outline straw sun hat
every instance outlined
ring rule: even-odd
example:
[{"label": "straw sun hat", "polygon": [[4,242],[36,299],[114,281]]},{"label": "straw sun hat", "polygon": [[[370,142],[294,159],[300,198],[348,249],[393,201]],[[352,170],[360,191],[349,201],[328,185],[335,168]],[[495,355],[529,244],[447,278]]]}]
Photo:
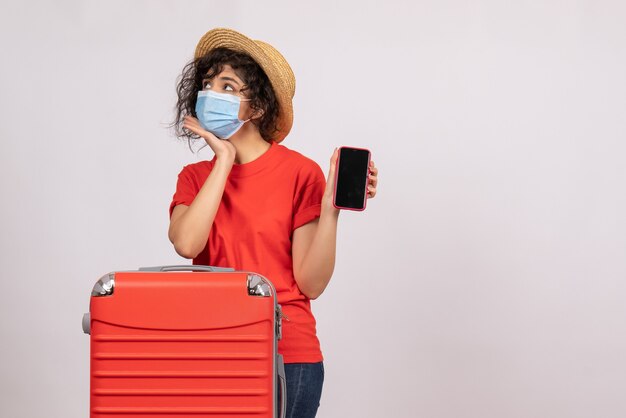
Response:
[{"label": "straw sun hat", "polygon": [[279,113],[277,123],[278,132],[273,135],[272,139],[277,143],[282,141],[290,131],[293,121],[293,113],[292,102],[295,92],[295,77],[291,68],[285,58],[272,46],[262,41],[252,39],[234,30],[226,28],[216,28],[207,32],[198,42],[194,55],[196,59],[204,55],[211,50],[218,47],[225,47],[249,54],[262,68],[268,77],[279,102]]}]

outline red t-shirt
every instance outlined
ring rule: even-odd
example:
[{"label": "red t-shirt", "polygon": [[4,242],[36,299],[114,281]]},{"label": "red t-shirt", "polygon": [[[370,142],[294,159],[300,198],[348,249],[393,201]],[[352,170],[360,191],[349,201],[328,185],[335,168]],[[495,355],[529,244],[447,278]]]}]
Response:
[{"label": "red t-shirt", "polygon": [[[276,288],[278,299],[288,320],[283,320],[283,338],[279,341],[278,350],[283,356],[286,363],[302,362],[307,363],[318,362],[323,360],[316,332],[316,322],[311,311],[310,300],[300,292],[293,275],[292,240],[294,230],[320,216],[322,198],[326,183],[323,172],[316,162],[273,141],[270,148],[256,160],[245,164],[234,164],[228,177],[222,199],[209,234],[206,247],[193,261],[193,265],[210,265],[256,272],[268,278]],[[186,165],[179,174],[175,193],[169,209],[170,219],[174,208],[178,204],[190,205],[207,178],[216,160],[216,156],[210,161],[202,161]]]}]

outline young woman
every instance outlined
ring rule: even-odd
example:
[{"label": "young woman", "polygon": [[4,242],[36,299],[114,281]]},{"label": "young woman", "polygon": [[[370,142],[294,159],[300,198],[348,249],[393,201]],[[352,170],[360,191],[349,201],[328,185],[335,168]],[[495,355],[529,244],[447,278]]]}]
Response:
[{"label": "young woman", "polygon": [[[218,27],[206,33],[197,44],[194,60],[185,66],[178,87],[177,115],[174,124],[178,136],[189,140],[202,138],[214,152],[213,160],[185,165],[178,177],[177,187],[170,206],[169,238],[178,254],[193,261],[194,265],[213,265],[257,272],[272,280],[287,320],[283,321],[283,335],[277,350],[284,356],[287,385],[287,417],[314,418],[319,405],[324,375],[323,358],[316,334],[316,324],[310,308],[310,300],[318,297],[327,286],[334,268],[337,224],[340,211],[333,206],[334,170],[338,150],[332,154],[327,181],[316,162],[280,144],[289,133],[293,120],[292,101],[295,91],[295,78],[289,64],[279,52],[267,43],[253,40],[233,30]],[[372,161],[368,189],[368,199],[376,196],[377,170]]]}]

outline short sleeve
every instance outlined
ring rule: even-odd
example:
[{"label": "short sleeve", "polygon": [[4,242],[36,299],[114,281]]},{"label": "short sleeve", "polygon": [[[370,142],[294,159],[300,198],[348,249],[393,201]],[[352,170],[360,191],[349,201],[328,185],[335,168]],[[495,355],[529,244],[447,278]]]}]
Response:
[{"label": "short sleeve", "polygon": [[184,166],[180,173],[179,173],[175,192],[172,198],[169,209],[169,214],[170,220],[175,206],[179,204],[191,205],[198,191],[197,191],[188,166]]},{"label": "short sleeve", "polygon": [[318,164],[314,163],[303,177],[306,179],[303,186],[296,189],[294,200],[293,221],[292,231],[305,224],[319,217],[321,212],[321,204],[326,185],[326,180],[322,171]]}]

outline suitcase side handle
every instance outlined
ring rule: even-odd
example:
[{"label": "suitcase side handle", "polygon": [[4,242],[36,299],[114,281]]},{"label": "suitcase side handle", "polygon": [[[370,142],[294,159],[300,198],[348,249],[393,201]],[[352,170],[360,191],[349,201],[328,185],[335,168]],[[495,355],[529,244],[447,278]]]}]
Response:
[{"label": "suitcase side handle", "polygon": [[279,380],[280,386],[280,400],[281,398],[280,407],[280,413],[279,418],[286,418],[286,411],[287,401],[286,397],[287,395],[286,382],[286,378],[283,357],[281,354],[277,354],[277,372]]},{"label": "suitcase side handle", "polygon": [[196,265],[167,265],[165,266],[143,267],[139,267],[139,271],[153,271],[158,272],[181,271],[193,271],[216,272],[231,272],[236,270],[233,268],[229,268],[212,266]]}]

